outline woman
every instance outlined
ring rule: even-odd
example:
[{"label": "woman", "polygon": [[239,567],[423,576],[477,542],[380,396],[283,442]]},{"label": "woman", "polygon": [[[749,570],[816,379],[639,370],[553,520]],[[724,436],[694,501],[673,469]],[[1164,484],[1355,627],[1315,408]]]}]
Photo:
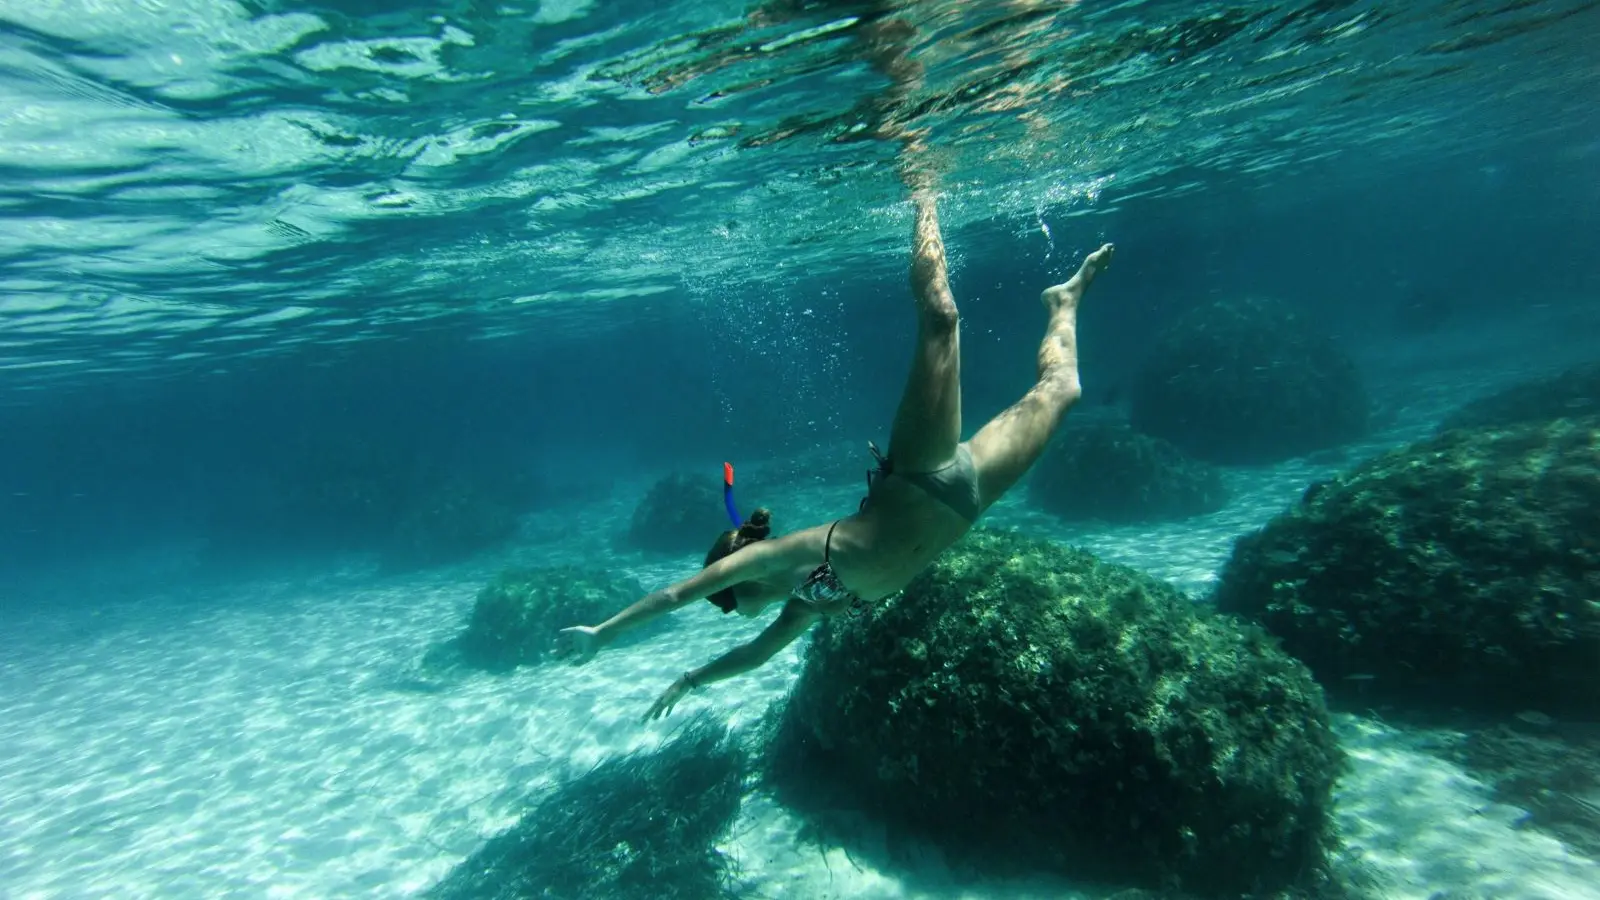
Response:
[{"label": "woman", "polygon": [[894,420],[889,450],[870,483],[868,496],[857,513],[778,538],[744,542],[685,580],[654,592],[599,625],[566,628],[581,659],[587,659],[623,631],[700,599],[731,594],[739,610],[752,615],[773,602],[783,602],[781,613],[759,636],[700,668],[685,672],[648,710],[645,719],[660,718],[693,689],[755,669],[800,636],[819,618],[848,612],[898,592],[957,539],[1033,465],[1064,415],[1080,396],[1076,328],[1078,305],[1085,291],[1111,260],[1114,248],[1108,243],[1087,257],[1073,278],[1042,293],[1049,324],[1038,354],[1038,381],[1018,402],[986,424],[967,442],[961,442],[959,315],[947,278],[945,253],[933,194],[925,186],[913,189],[915,216],[911,282],[918,320],[917,341],[908,384]]}]

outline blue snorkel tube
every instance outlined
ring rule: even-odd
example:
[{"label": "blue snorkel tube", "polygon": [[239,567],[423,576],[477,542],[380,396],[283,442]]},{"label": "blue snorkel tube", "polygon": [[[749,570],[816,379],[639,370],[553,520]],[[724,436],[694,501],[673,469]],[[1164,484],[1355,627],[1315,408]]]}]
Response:
[{"label": "blue snorkel tube", "polygon": [[739,514],[733,497],[734,471],[731,463],[724,462],[724,500],[726,512],[735,530],[739,529],[743,523],[743,519]]}]

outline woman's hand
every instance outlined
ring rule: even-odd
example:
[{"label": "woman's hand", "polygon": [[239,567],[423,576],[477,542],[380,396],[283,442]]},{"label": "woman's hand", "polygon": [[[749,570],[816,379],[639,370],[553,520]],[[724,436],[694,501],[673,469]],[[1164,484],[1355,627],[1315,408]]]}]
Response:
[{"label": "woman's hand", "polygon": [[582,664],[591,659],[604,643],[598,628],[591,626],[576,626],[562,629],[560,633],[565,637],[566,643],[559,654],[563,657],[567,658],[576,664]]},{"label": "woman's hand", "polygon": [[687,673],[674,682],[654,703],[644,716],[643,721],[653,721],[669,715],[676,704],[691,692],[695,688],[690,682]]}]

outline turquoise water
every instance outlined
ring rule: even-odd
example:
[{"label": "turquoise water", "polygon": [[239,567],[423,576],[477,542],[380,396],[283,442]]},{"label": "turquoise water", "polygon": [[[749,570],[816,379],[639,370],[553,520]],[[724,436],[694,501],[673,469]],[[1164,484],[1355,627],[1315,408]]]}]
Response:
[{"label": "turquoise water", "polygon": [[[738,462],[743,505],[771,504],[786,531],[853,511],[871,438],[885,444],[912,346],[906,263],[911,221],[892,130],[926,132],[962,318],[967,434],[1030,387],[1043,318],[1035,297],[1108,239],[1119,256],[1082,313],[1084,414],[1112,417],[1126,408],[1157,334],[1205,302],[1260,296],[1283,301],[1352,359],[1373,401],[1370,433],[1317,454],[1225,469],[1230,504],[1187,521],[1132,525],[1064,521],[1014,491],[985,522],[1088,548],[1205,598],[1237,538],[1359,459],[1425,436],[1460,403],[1600,356],[1598,2],[1236,3],[895,0],[769,4],[565,0],[436,4],[80,0],[0,8],[0,690],[0,897],[406,896],[425,889],[516,818],[521,794],[608,753],[655,745],[664,733],[635,721],[664,683],[750,631],[720,616],[597,668],[472,681],[442,695],[413,690],[419,653],[460,626],[482,581],[506,565],[595,564],[654,586],[693,572],[703,550],[651,556],[618,541],[654,480],[673,471],[706,476],[712,539],[721,462]],[[1540,831],[1434,748],[1441,739],[1344,710],[1336,728],[1356,759],[1335,813],[1350,859],[1373,867],[1380,896],[1594,897],[1595,861]],[[972,878],[931,851],[862,853],[889,840],[865,825],[855,858],[795,849],[801,828],[768,798],[753,794],[729,843],[757,897],[1102,897],[1083,883]],[[694,701],[751,725],[791,687],[802,656],[794,647],[738,689]],[[483,540],[431,530],[417,510],[448,506],[450,495],[493,505]],[[922,67],[915,87],[897,91],[876,64],[888,47]]]},{"label": "turquoise water", "polygon": [[[538,3],[439,7],[423,15],[348,4],[54,3],[8,9],[5,50],[7,393],[121,377],[196,376],[316,345],[341,349],[444,330],[475,337],[602,331],[653,308],[781,313],[820,289],[898,278],[908,229],[890,143],[850,138],[884,115],[928,128],[948,181],[947,227],[984,235],[957,243],[960,259],[1057,270],[1097,236],[1201,217],[1284,216],[1358,193],[1366,206],[1418,202],[1410,233],[1451,224],[1435,196],[1457,172],[1478,190],[1456,208],[1514,204],[1532,215],[1583,212],[1594,158],[1592,8],[1588,3],[1485,4],[912,3],[926,85],[888,114],[871,109],[885,87],[854,42],[872,3],[821,4],[768,27],[740,26],[741,4]],[[1361,227],[1302,222],[1327,240]],[[1479,222],[1480,239],[1505,225]]]}]

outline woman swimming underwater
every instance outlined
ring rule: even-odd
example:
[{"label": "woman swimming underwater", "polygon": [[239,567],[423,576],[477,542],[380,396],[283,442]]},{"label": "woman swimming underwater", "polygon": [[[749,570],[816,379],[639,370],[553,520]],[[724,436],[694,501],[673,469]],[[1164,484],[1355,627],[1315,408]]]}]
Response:
[{"label": "woman swimming underwater", "polygon": [[724,609],[754,615],[773,603],[783,602],[780,614],[759,636],[677,679],[644,715],[649,720],[666,715],[691,690],[756,669],[822,617],[840,614],[896,593],[970,529],[981,514],[1019,480],[1039,456],[1068,409],[1080,396],[1076,327],[1079,302],[1094,280],[1111,262],[1114,247],[1108,243],[1089,255],[1068,282],[1047,288],[1040,296],[1047,315],[1046,333],[1038,351],[1038,380],[1018,402],[987,423],[967,442],[961,441],[959,313],[948,283],[945,253],[933,192],[925,186],[912,188],[915,215],[911,284],[917,315],[917,338],[909,379],[894,419],[889,450],[870,479],[868,494],[857,513],[777,538],[766,539],[769,513],[758,509],[743,526],[720,537],[698,574],[648,595],[601,624],[565,629],[580,660],[586,660],[625,630],[704,598]]}]

